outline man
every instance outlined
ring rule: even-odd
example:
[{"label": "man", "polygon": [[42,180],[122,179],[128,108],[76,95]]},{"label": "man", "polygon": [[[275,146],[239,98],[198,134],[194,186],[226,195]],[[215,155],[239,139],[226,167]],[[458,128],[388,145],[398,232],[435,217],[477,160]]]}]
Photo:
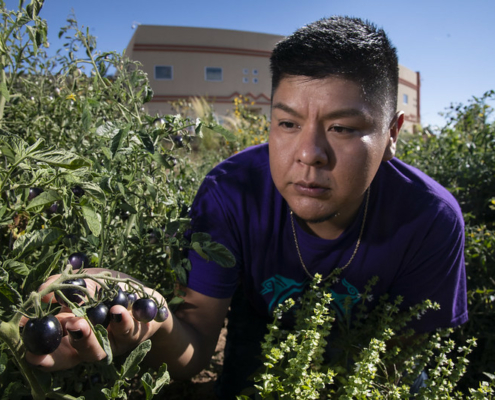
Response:
[{"label": "man", "polygon": [[[272,112],[269,144],[248,149],[221,163],[207,176],[198,193],[192,208],[193,231],[210,233],[213,239],[230,249],[237,261],[235,268],[225,269],[191,252],[192,267],[184,305],[164,323],[138,324],[126,310],[118,306],[111,308],[116,317],[108,328],[115,353],[127,351],[146,338],[152,337],[154,352],[149,361],[157,365],[165,361],[175,378],[188,377],[200,371],[209,361],[232,298],[236,294],[229,319],[229,335],[226,352],[225,371],[220,390],[220,398],[231,398],[247,384],[247,378],[259,364],[260,343],[266,322],[275,306],[289,297],[298,298],[314,275],[319,272],[325,280],[337,267],[343,269],[339,279],[331,288],[339,308],[348,296],[353,303],[373,275],[380,278],[373,291],[376,298],[385,293],[404,296],[404,308],[428,299],[440,303],[441,311],[428,313],[413,324],[418,333],[458,325],[467,320],[462,215],[456,201],[445,189],[422,173],[394,158],[397,139],[405,115],[397,111],[398,63],[396,52],[383,31],[360,19],[333,17],[303,27],[277,45],[271,58],[272,82]],[[105,356],[84,320],[68,316],[64,323],[71,336],[53,355],[39,357],[29,354],[27,360],[50,369],[67,368],[81,361],[101,359]]]}]

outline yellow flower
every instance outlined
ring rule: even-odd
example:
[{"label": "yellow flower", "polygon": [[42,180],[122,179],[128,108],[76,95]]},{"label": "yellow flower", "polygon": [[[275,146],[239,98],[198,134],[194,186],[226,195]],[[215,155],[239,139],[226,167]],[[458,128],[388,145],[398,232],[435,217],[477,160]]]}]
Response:
[{"label": "yellow flower", "polygon": [[76,101],[76,98],[75,94],[72,93],[66,96],[66,100],[69,100]]}]

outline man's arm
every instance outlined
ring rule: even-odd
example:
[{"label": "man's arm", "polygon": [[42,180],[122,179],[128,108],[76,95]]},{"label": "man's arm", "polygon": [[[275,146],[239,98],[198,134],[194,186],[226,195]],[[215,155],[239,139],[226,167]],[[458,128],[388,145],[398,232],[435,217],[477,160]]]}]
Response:
[{"label": "man's arm", "polygon": [[152,348],[146,360],[150,365],[157,367],[165,361],[172,376],[177,379],[188,378],[194,376],[207,366],[214,352],[218,339],[231,299],[218,299],[203,295],[191,289],[186,289],[185,301],[170,319],[165,322],[152,338]]}]

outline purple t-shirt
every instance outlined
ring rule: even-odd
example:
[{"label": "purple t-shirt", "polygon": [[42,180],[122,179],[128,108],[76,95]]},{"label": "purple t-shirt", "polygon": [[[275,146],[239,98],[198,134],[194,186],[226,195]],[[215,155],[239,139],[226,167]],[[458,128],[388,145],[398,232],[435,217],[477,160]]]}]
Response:
[{"label": "purple t-shirt", "polygon": [[[412,325],[420,332],[462,324],[468,319],[464,258],[464,225],[461,211],[454,197],[442,186],[418,170],[395,158],[382,164],[370,187],[369,206],[361,244],[352,262],[342,273],[331,289],[337,311],[344,312],[345,298],[350,297],[351,303],[356,303],[369,280],[375,276],[380,278],[374,287],[372,304],[383,294],[387,293],[393,298],[398,295],[404,296],[403,309],[427,299],[440,303],[441,311],[429,311]],[[192,251],[188,254],[192,264],[188,286],[194,290],[211,297],[230,298],[241,281],[247,296],[260,316],[269,316],[275,306],[289,297],[297,299],[310,280],[302,267],[295,246],[288,205],[275,187],[271,178],[267,145],[260,145],[245,150],[221,163],[208,174],[198,192],[191,211],[194,232],[209,232],[213,241],[222,243],[233,253],[237,262],[235,268],[223,268],[212,262],[207,262]],[[318,273],[325,277],[334,269],[345,265],[353,253],[361,226],[364,210],[364,203],[352,224],[335,240],[322,239],[306,233],[295,222],[300,251],[305,264],[312,275]]]}]

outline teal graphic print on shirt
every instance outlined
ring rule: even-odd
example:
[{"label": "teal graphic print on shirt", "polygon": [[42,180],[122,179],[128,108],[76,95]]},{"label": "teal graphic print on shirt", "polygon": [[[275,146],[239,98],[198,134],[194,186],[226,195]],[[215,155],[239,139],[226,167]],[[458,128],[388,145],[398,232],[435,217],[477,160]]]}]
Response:
[{"label": "teal graphic print on shirt", "polygon": [[309,280],[306,280],[300,283],[288,278],[286,278],[280,275],[275,275],[275,276],[266,280],[262,283],[263,289],[260,294],[263,295],[274,292],[270,304],[269,302],[268,311],[271,313],[277,305],[283,303],[287,298],[296,293],[301,293]]},{"label": "teal graphic print on shirt", "polygon": [[[260,294],[264,296],[272,293],[272,297],[267,309],[271,313],[279,304],[283,303],[286,299],[295,294],[299,294],[303,292],[309,280],[307,279],[302,282],[298,282],[294,280],[277,274],[261,283],[263,288]],[[350,314],[352,307],[360,300],[360,293],[355,287],[344,279],[343,278],[342,285],[347,289],[347,293],[337,293],[333,290],[331,290],[333,300],[331,305],[337,312],[338,317],[341,318]]]}]

